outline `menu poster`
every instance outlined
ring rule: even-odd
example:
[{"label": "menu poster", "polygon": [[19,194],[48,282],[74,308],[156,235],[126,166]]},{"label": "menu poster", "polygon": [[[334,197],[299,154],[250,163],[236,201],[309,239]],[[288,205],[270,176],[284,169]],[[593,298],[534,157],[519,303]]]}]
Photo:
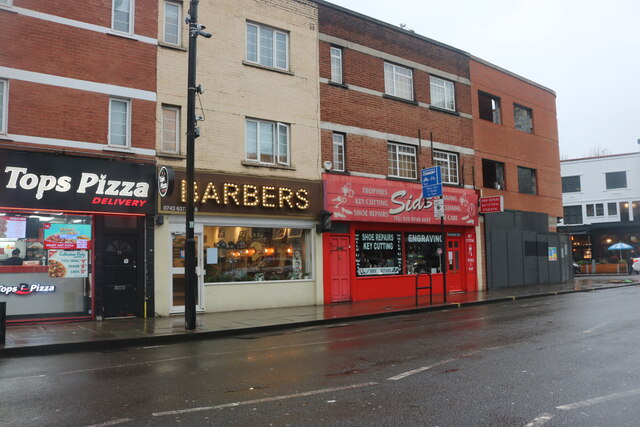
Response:
[{"label": "menu poster", "polygon": [[48,250],[48,257],[49,277],[54,278],[69,278],[88,277],[88,255],[89,251],[83,250]]},{"label": "menu poster", "polygon": [[91,224],[56,224],[46,223],[44,226],[44,249],[89,249],[91,246]]},{"label": "menu poster", "polygon": [[23,239],[26,237],[26,231],[27,217],[15,217],[5,216],[0,218],[0,238],[4,238]]}]

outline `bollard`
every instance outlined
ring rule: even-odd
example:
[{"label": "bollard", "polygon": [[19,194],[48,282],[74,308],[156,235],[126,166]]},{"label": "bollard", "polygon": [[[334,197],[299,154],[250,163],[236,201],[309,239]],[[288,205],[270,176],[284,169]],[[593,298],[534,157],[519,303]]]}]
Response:
[{"label": "bollard", "polygon": [[0,302],[0,344],[4,344],[6,341],[5,342],[6,328],[6,302]]}]

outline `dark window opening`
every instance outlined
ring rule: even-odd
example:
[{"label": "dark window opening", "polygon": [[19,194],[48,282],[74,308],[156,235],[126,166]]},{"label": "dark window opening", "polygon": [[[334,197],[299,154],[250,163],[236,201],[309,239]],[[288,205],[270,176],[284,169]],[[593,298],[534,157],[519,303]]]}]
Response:
[{"label": "dark window opening", "polygon": [[497,124],[501,124],[500,111],[500,98],[482,92],[478,92],[479,108],[479,117],[484,120],[490,121]]},{"label": "dark window opening", "polygon": [[564,206],[563,210],[564,220],[564,224],[583,224],[582,208],[581,204],[576,206]]},{"label": "dark window opening", "polygon": [[499,190],[505,190],[504,169],[504,163],[490,160],[486,159],[482,159],[483,181],[483,186],[487,188],[493,188]]},{"label": "dark window opening", "polygon": [[562,177],[562,193],[578,192],[582,191],[581,190],[581,185],[580,176],[569,176],[565,177]]},{"label": "dark window opening", "polygon": [[627,180],[625,171],[621,171],[619,172],[610,172],[605,174],[606,182],[606,188],[608,189],[627,188]]},{"label": "dark window opening", "polygon": [[514,114],[515,128],[528,133],[532,133],[532,110],[526,107],[514,104]]},{"label": "dark window opening", "polygon": [[518,166],[518,183],[519,193],[527,194],[536,195],[536,171],[537,170]]}]

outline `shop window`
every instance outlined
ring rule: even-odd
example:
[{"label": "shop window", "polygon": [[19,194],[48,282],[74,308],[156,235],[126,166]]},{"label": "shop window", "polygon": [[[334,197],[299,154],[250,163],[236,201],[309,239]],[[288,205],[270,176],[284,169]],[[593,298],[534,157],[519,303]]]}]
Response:
[{"label": "shop window", "polygon": [[532,110],[526,107],[514,104],[514,116],[515,128],[528,133],[532,133]]},{"label": "shop window", "polygon": [[620,221],[623,222],[627,222],[630,220],[629,211],[629,203],[627,202],[619,202]]},{"label": "shop window", "polygon": [[357,231],[355,237],[356,276],[369,276],[397,275],[402,274],[402,234],[398,232],[374,231]]},{"label": "shop window", "polygon": [[564,217],[563,220],[564,224],[582,224],[583,222],[582,209],[582,205],[576,205],[572,206],[564,206],[563,208],[564,214],[563,212]]},{"label": "shop window", "polygon": [[342,50],[341,48],[332,46],[330,50],[331,60],[331,81],[335,83],[342,84],[343,82],[343,65]]},{"label": "shop window", "polygon": [[430,76],[431,105],[435,107],[451,111],[455,111],[455,87],[453,82],[439,78],[434,76]]},{"label": "shop window", "polygon": [[274,228],[219,226],[205,226],[203,239],[205,272],[205,283],[221,283],[255,281],[279,281],[309,279],[312,275],[310,234],[308,229],[292,228]]},{"label": "shop window", "polygon": [[393,64],[384,62],[385,93],[392,96],[413,101],[413,79],[412,70],[410,69]]},{"label": "shop window", "polygon": [[479,113],[479,117],[484,120],[490,121],[497,124],[501,124],[500,109],[500,98],[494,96],[483,92],[478,91]]},{"label": "shop window", "polygon": [[20,212],[2,211],[0,215],[0,301],[11,301],[7,306],[7,316],[34,317],[46,318],[49,314],[57,317],[74,316],[89,316],[91,305],[91,279],[90,274],[93,244],[91,216],[77,215],[67,215],[60,213],[41,214]]},{"label": "shop window", "polygon": [[632,208],[633,220],[636,221],[640,221],[640,201],[633,201],[632,204]]},{"label": "shop window", "polygon": [[182,7],[181,3],[179,3],[172,1],[164,1],[164,42],[174,45],[180,46],[181,42]]},{"label": "shop window", "polygon": [[493,188],[499,190],[505,190],[504,169],[504,163],[491,160],[487,159],[482,159],[483,181],[483,186],[487,188]]},{"label": "shop window", "polygon": [[627,180],[625,171],[621,171],[617,172],[611,172],[605,173],[606,189],[610,189],[627,188]]},{"label": "shop window", "polygon": [[438,233],[406,233],[405,238],[407,274],[430,273],[442,273],[441,256],[437,254],[438,248],[442,248],[442,235]]},{"label": "shop window", "polygon": [[536,183],[536,170],[534,169],[523,167],[518,166],[518,188],[520,193],[533,195],[537,194]]},{"label": "shop window", "polygon": [[284,70],[288,70],[288,52],[289,34],[286,32],[255,23],[247,23],[246,30],[246,58],[247,62],[255,63],[267,67],[275,68]]},{"label": "shop window", "polygon": [[112,7],[112,29],[121,32],[130,34],[133,33],[133,6],[134,0],[113,0]]},{"label": "shop window", "polygon": [[443,184],[459,185],[460,184],[459,180],[458,155],[453,153],[438,151],[433,151],[433,162],[435,166],[441,166],[441,175]]},{"label": "shop window", "polygon": [[416,148],[413,146],[404,145],[393,143],[388,143],[388,175],[391,177],[417,179],[416,158]]},{"label": "shop window", "polygon": [[581,180],[579,175],[575,176],[568,176],[562,177],[562,193],[581,192]]}]

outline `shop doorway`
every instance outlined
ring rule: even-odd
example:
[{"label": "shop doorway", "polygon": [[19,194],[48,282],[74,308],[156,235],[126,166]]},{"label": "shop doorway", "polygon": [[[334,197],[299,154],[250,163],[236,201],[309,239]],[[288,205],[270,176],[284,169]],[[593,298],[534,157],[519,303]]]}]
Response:
[{"label": "shop doorway", "polygon": [[460,251],[462,244],[462,236],[452,236],[450,233],[447,237],[447,290],[449,293],[460,292],[464,291],[463,275],[461,273],[461,264]]},{"label": "shop doorway", "polygon": [[331,303],[350,301],[351,297],[350,292],[350,271],[349,267],[350,263],[349,254],[349,235],[344,236],[334,235],[330,237],[330,262],[331,274],[330,278],[331,282]]},{"label": "shop doorway", "polygon": [[137,239],[135,235],[116,234],[112,235],[105,235],[103,250],[104,294],[104,317],[127,317],[136,315],[136,302],[138,286]]},{"label": "shop doorway", "polygon": [[[185,263],[185,244],[186,238],[185,234],[175,233],[172,236],[172,282],[171,313],[184,313],[185,309],[185,296],[186,286]],[[201,297],[203,281],[202,256],[203,250],[201,246],[202,239],[200,234],[195,234],[196,248],[196,272],[197,276],[196,291],[196,309],[199,311],[204,310]]]}]

